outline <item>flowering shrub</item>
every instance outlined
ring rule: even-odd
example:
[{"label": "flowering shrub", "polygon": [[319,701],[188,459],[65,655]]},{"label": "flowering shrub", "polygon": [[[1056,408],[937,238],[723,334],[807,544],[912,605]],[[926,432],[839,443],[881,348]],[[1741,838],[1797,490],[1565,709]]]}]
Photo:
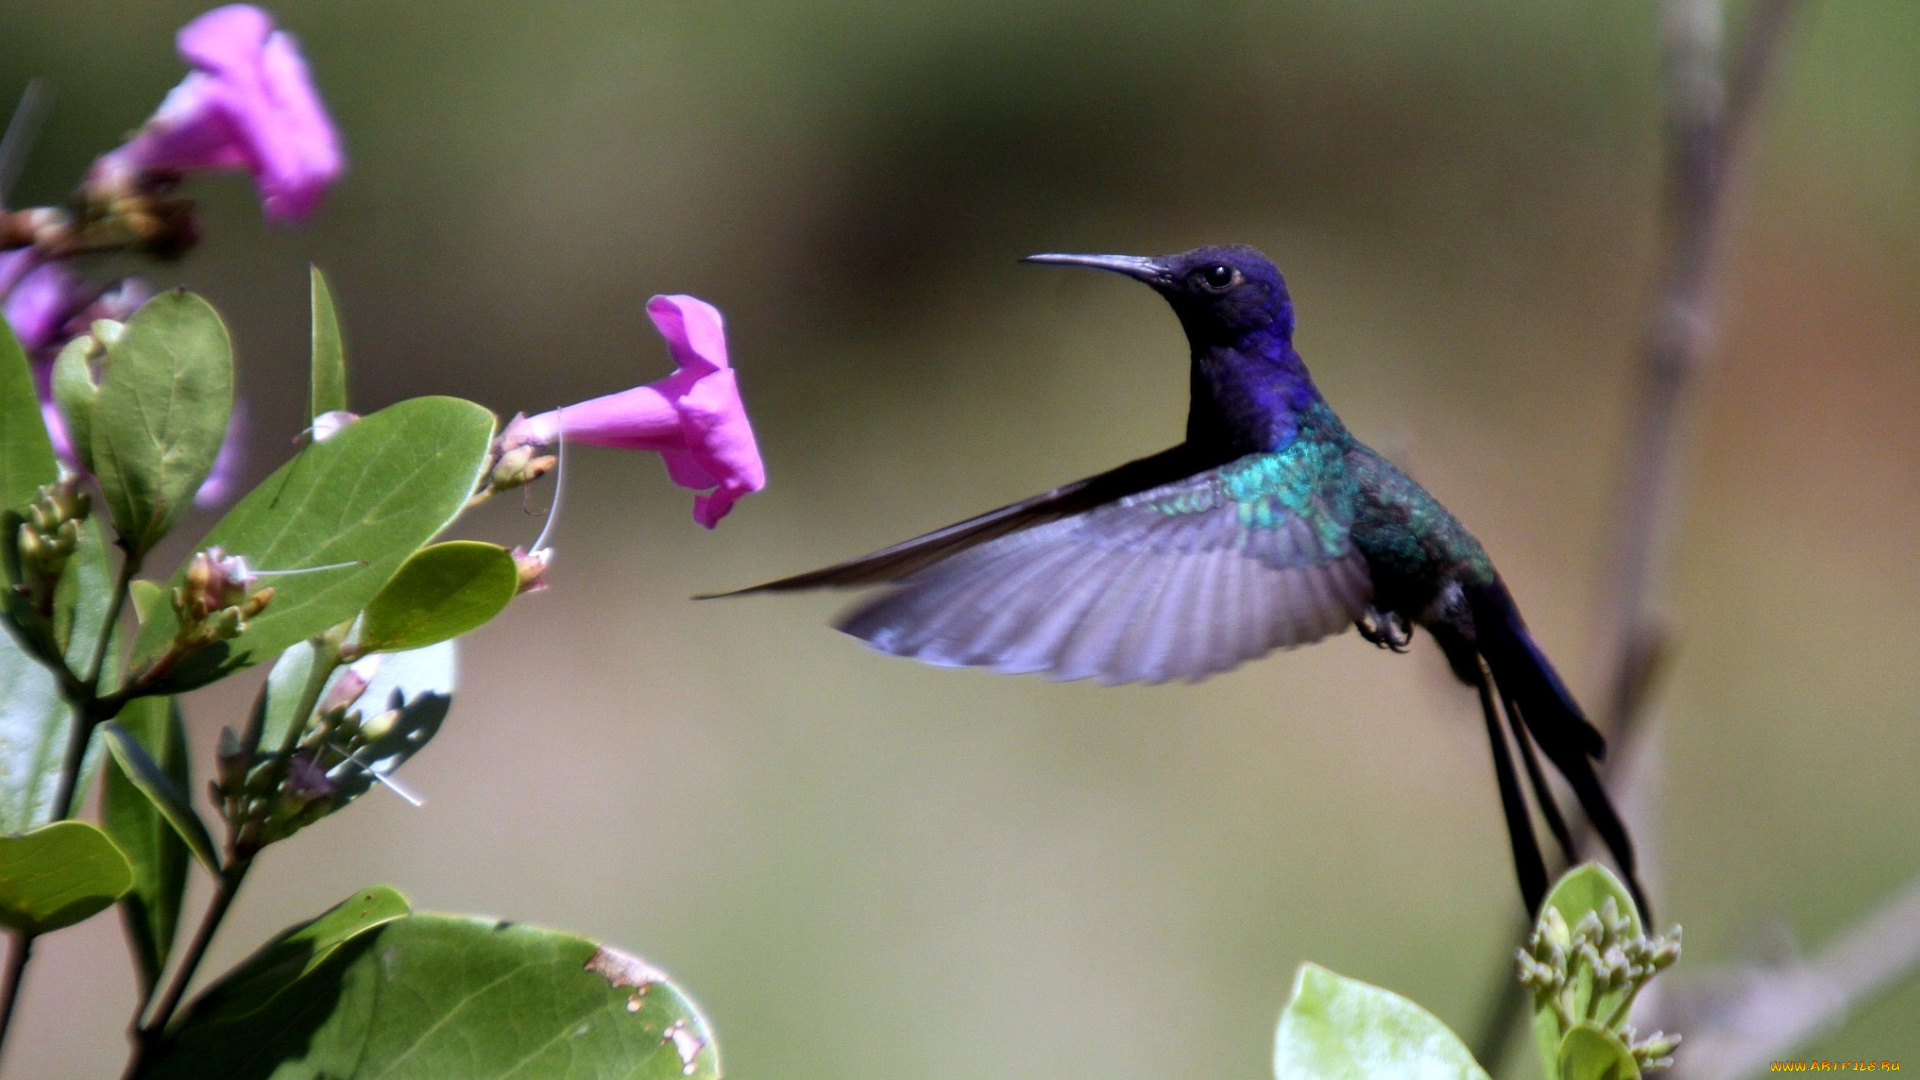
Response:
[{"label": "flowering shrub", "polygon": [[[502,425],[486,408],[450,397],[413,398],[361,417],[353,414],[332,294],[314,271],[311,431],[295,458],[235,501],[180,567],[150,567],[149,556],[194,502],[224,502],[236,493],[242,412],[226,326],[208,302],[178,288],[156,293],[138,279],[95,285],[69,266],[74,256],[111,250],[177,256],[200,240],[183,181],[200,172],[246,172],[272,220],[304,221],[344,170],[338,139],[295,41],[258,9],[238,4],[206,13],[179,32],[179,51],[194,69],[129,141],[95,161],[69,206],[0,211],[0,622],[0,920],[11,936],[0,1010],[1,1039],[39,937],[118,906],[140,985],[128,1077],[397,1075],[394,1066],[441,1075],[718,1076],[718,1056],[703,1018],[660,971],[617,949],[554,931],[417,912],[394,890],[375,886],[284,932],[188,1000],[199,963],[260,854],[380,785],[411,798],[393,774],[433,738],[453,703],[456,641],[541,585],[552,552],[434,539],[476,502],[538,479],[557,464],[543,449],[569,440],[660,453],[674,482],[698,491],[694,517],[709,528],[766,479],[713,307],[689,296],[656,297],[648,306],[680,370],[648,386]],[[252,710],[223,732],[198,782],[177,696],[259,664],[272,665]],[[183,919],[184,888],[195,864],[214,880],[213,898],[195,920]],[[98,822],[79,820],[88,787],[98,780]]]}]

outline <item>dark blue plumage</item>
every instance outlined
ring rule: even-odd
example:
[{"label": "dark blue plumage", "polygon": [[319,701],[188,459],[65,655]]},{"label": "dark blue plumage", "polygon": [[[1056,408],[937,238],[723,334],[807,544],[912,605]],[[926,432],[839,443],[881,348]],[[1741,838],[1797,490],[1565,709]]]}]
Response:
[{"label": "dark blue plumage", "polygon": [[1028,262],[1095,267],[1124,274],[1153,287],[1173,308],[1189,339],[1191,400],[1185,442],[1166,451],[852,561],[741,592],[884,584],[890,587],[844,616],[840,628],[887,652],[941,664],[1107,682],[1195,680],[1280,648],[1308,643],[1355,624],[1373,642],[1403,651],[1415,625],[1432,633],[1457,676],[1480,693],[1524,899],[1536,911],[1545,893],[1546,873],[1512,755],[1517,748],[1535,801],[1570,859],[1572,843],[1534,753],[1536,745],[1562,775],[1620,866],[1644,911],[1630,843],[1592,768],[1604,745],[1531,637],[1481,545],[1429,493],[1351,435],[1321,397],[1292,343],[1295,316],[1285,282],[1272,263],[1251,247],[1230,245],[1162,257],[1038,255]]}]

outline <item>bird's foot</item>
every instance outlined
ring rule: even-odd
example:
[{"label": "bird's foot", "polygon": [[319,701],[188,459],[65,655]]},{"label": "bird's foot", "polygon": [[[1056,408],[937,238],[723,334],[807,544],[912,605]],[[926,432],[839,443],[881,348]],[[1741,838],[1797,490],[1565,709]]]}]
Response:
[{"label": "bird's foot", "polygon": [[1399,653],[1409,652],[1412,637],[1412,628],[1403,615],[1396,612],[1369,607],[1356,622],[1356,629],[1363,638],[1377,647]]}]

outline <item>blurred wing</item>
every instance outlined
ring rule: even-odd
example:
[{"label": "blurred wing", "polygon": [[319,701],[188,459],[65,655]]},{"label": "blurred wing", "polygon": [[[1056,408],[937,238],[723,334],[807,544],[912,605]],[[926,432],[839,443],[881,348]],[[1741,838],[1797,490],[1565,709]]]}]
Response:
[{"label": "blurred wing", "polygon": [[1303,644],[1342,630],[1362,614],[1373,592],[1365,561],[1351,544],[1352,499],[1340,457],[1308,447],[1301,453],[1256,455],[1070,517],[1009,533],[920,569],[843,618],[838,627],[883,651],[941,665],[985,667],[1003,673],[1045,672],[1058,680],[1093,678],[1105,683],[1202,678],[1278,648]]},{"label": "blurred wing", "polygon": [[1192,475],[1222,462],[1204,459],[1184,443],[1161,452],[860,557],[825,568],[726,593],[695,597],[701,599],[827,587],[852,587],[897,581],[956,553],[1022,529],[1065,518]]}]

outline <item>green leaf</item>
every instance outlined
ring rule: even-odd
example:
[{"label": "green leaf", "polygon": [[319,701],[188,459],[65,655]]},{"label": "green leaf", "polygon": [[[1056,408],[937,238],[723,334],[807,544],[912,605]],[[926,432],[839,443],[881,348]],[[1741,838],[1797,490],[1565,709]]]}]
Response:
[{"label": "green leaf", "polygon": [[92,367],[92,356],[98,343],[91,337],[75,338],[61,349],[53,365],[50,380],[53,396],[66,423],[70,446],[84,467],[91,472],[93,464],[91,439],[92,420],[99,392]]},{"label": "green leaf", "polygon": [[1291,1000],[1281,1017],[1275,1049],[1275,1073],[1278,1080],[1398,1080],[1409,1076],[1430,1080],[1489,1080],[1462,1042],[1445,1025],[1417,1005],[1400,996],[1308,963],[1299,967]]},{"label": "green leaf", "polygon": [[316,417],[328,412],[343,411],[348,408],[345,361],[342,337],[331,292],[324,276],[317,266],[311,268],[312,314],[312,351],[311,390],[309,416]]},{"label": "green leaf", "polygon": [[[163,690],[174,692],[217,679],[232,669],[257,662],[356,616],[412,554],[449,523],[464,506],[487,463],[494,417],[479,405],[453,398],[425,397],[401,402],[346,427],[329,439],[311,445],[243,498],[197,547],[219,546],[261,570],[282,571],[328,566],[336,568],[273,578],[274,599],[240,636],[195,669],[179,671]],[[175,616],[158,610],[142,629],[135,655],[149,661],[163,652],[177,631]],[[179,585],[184,566],[172,583]]]},{"label": "green leaf", "polygon": [[297,715],[307,680],[314,664],[316,655],[313,644],[302,642],[285,650],[271,668],[254,706],[256,714],[253,724],[261,733],[259,750],[266,753],[277,752],[285,743],[292,727],[305,727],[306,717]]},{"label": "green leaf", "polygon": [[28,360],[6,320],[0,317],[0,509],[21,509],[34,500],[39,487],[58,479],[57,462],[44,423]]},{"label": "green leaf", "polygon": [[[55,600],[56,637],[64,643],[66,661],[71,670],[85,677],[91,663],[111,605],[114,575],[106,541],[98,520],[90,518],[80,527],[80,540],[56,591]],[[104,688],[113,687],[117,677],[117,656],[111,647],[104,656],[100,684]]]},{"label": "green leaf", "polygon": [[150,620],[152,614],[170,602],[169,590],[155,582],[141,579],[130,582],[129,599],[137,622],[143,625]]},{"label": "green leaf", "polygon": [[[69,669],[84,675],[91,665],[102,633],[111,630],[114,640],[102,654],[98,685],[105,688],[117,685],[122,637],[119,626],[109,628],[106,622],[115,580],[100,521],[90,518],[81,525],[79,543],[55,594],[55,632],[65,643],[65,658]],[[76,816],[85,802],[104,751],[97,736],[88,744],[67,813]],[[58,739],[64,748],[69,728],[63,721]]]},{"label": "green leaf", "polygon": [[425,547],[413,555],[367,606],[357,646],[366,653],[417,649],[456,637],[487,622],[507,606],[518,590],[518,573],[511,555],[499,546],[471,541],[453,541]]},{"label": "green leaf", "polygon": [[57,779],[67,746],[71,713],[53,673],[24,651],[11,633],[0,631],[0,833],[20,833],[50,820]]},{"label": "green leaf", "polygon": [[[1634,936],[1644,932],[1637,908],[1629,892],[1615,875],[1598,863],[1585,863],[1571,869],[1562,876],[1545,899],[1545,906],[1556,909],[1570,928],[1588,914],[1600,912],[1608,900],[1612,900],[1618,912],[1628,916]],[[1536,1001],[1533,1019],[1535,1041],[1548,1077],[1553,1078],[1559,1062],[1561,1044],[1567,1032],[1562,1031],[1558,1018],[1550,1005]],[[1603,994],[1598,1005],[1590,1007],[1591,978],[1584,972],[1571,1003],[1574,1015],[1609,1016],[1625,996],[1624,988]]]},{"label": "green leaf", "polygon": [[326,962],[339,948],[360,935],[412,912],[406,897],[386,886],[375,886],[349,898],[315,919],[284,930],[198,996],[176,1022],[182,1030],[203,1022],[231,1024],[254,1014],[272,1003],[275,998]]},{"label": "green leaf", "polygon": [[1589,1021],[1583,1021],[1569,1031],[1558,1047],[1557,1064],[1560,1080],[1640,1080],[1641,1072],[1629,1048],[1611,1032]]},{"label": "green leaf", "polygon": [[275,1080],[423,1080],[427,1078],[581,1080],[615,1076],[640,1080],[713,1080],[719,1076],[718,1055],[703,1017],[666,977],[639,959],[581,938],[538,928],[444,915],[410,915],[348,940],[310,972],[260,1005],[258,992],[192,1009],[148,1076],[153,1079],[217,1076],[242,1080],[271,1077]]},{"label": "green leaf", "polygon": [[227,433],[233,398],[233,363],[227,330],[209,304],[182,289],[157,296],[138,311],[106,353],[103,379],[92,412],[90,440],[95,470],[120,538],[133,553],[143,554],[166,534],[210,472]]},{"label": "green leaf", "polygon": [[1644,933],[1638,910],[1627,889],[1611,871],[1596,863],[1585,863],[1568,871],[1555,885],[1545,900],[1546,904],[1559,910],[1570,928],[1589,912],[1598,913],[1609,898],[1614,901],[1617,911],[1629,917],[1633,936]]},{"label": "green leaf", "polygon": [[[0,629],[0,832],[21,832],[55,819],[52,802],[71,733],[72,709],[63,696],[57,676],[22,648],[13,634]],[[81,524],[79,542],[55,593],[54,636],[48,647],[55,651],[63,643],[67,666],[82,673],[91,662],[109,603],[112,576],[103,535],[96,521],[89,519]],[[98,744],[88,747],[67,813],[83,804],[99,757]],[[103,685],[112,685],[115,657],[111,649],[103,659]]]},{"label": "green leaf", "polygon": [[[166,963],[177,930],[189,861],[189,849],[176,829],[115,758],[105,768],[100,803],[101,824],[126,855],[134,871],[134,888],[121,899],[121,914],[132,947],[143,993],[151,991]],[[175,699],[154,697],[138,699],[125,706],[115,722],[142,747],[178,791],[192,791],[183,718]]]},{"label": "green leaf", "polygon": [[0,837],[0,924],[27,934],[39,934],[77,923],[103,910],[128,891],[133,883],[133,873],[126,857],[105,833],[88,823],[70,820],[50,824],[20,835]]},{"label": "green leaf", "polygon": [[217,875],[221,871],[210,834],[182,790],[168,773],[119,722],[106,722],[97,729],[110,755],[130,784],[143,794],[209,872]]}]

